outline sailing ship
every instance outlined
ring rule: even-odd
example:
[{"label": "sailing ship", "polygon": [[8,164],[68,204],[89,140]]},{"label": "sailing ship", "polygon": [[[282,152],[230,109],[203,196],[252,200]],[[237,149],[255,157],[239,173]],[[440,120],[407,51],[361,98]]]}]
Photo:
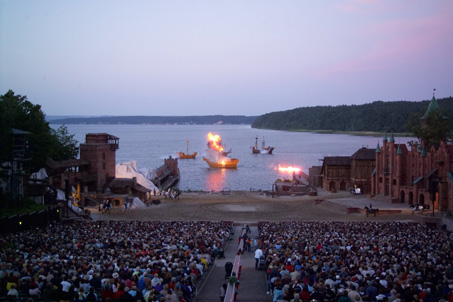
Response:
[{"label": "sailing ship", "polygon": [[262,150],[258,149],[258,137],[257,135],[255,142],[255,146],[252,147],[252,153],[255,154],[272,154],[274,147],[268,146],[269,147],[265,147],[265,142],[264,137],[263,135],[262,146]]},{"label": "sailing ship", "polygon": [[186,153],[182,152],[179,152],[178,154],[180,159],[195,159],[195,158],[197,154],[197,152],[192,153],[194,154],[189,154],[189,140],[187,140],[187,151]]},{"label": "sailing ship", "polygon": [[221,139],[219,135],[214,135],[211,131],[207,136],[208,142],[207,144],[208,148],[207,153],[209,158],[203,156],[203,160],[207,162],[210,168],[224,169],[233,169],[237,168],[237,165],[240,159],[226,157],[230,152],[231,154],[231,150],[227,151],[224,150]]},{"label": "sailing ship", "polygon": [[221,169],[223,168],[228,169],[236,169],[239,161],[239,159],[233,158],[227,158],[223,160],[213,161],[208,158],[204,157],[203,156],[203,160],[207,162],[210,168],[214,168]]}]

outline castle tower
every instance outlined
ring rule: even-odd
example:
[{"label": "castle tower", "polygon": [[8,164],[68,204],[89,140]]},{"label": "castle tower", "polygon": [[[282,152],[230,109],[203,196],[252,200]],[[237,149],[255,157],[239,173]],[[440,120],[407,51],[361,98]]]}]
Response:
[{"label": "castle tower", "polygon": [[376,160],[375,169],[372,175],[373,177],[374,175],[374,180],[372,188],[372,194],[379,194],[380,192],[379,184],[379,180],[381,168],[381,149],[379,143],[378,141],[378,143],[375,151],[376,153]]},{"label": "castle tower", "polygon": [[389,158],[388,141],[386,132],[384,133],[383,142],[383,146],[381,150],[382,161],[381,162],[383,174],[382,177],[383,181],[382,186],[383,192],[380,192],[387,196],[389,195],[389,171],[390,165]]},{"label": "castle tower", "polygon": [[172,158],[170,155],[170,157],[164,160],[164,164],[170,169],[173,175],[179,175],[178,160],[177,158]]},{"label": "castle tower", "polygon": [[[395,195],[394,186],[394,173],[396,172],[396,168],[395,164],[396,160],[394,150],[394,141],[395,143],[393,132],[392,132],[391,136],[388,142],[387,152],[389,166],[388,167],[388,182],[389,194],[392,199],[396,196],[397,196],[397,192]],[[396,185],[396,180],[395,183]]]},{"label": "castle tower", "polygon": [[[396,195],[398,196],[398,200],[400,196],[400,195],[402,179],[402,168],[403,170],[402,163],[402,155],[401,144],[398,144],[398,147],[396,157]],[[400,200],[402,202],[404,202],[404,200]]]},{"label": "castle tower", "polygon": [[83,173],[87,175],[84,185],[88,185],[89,191],[103,191],[109,182],[115,178],[116,151],[119,147],[119,138],[106,133],[90,133],[86,135],[86,141],[84,144],[80,144],[80,159],[88,161],[90,164]]}]

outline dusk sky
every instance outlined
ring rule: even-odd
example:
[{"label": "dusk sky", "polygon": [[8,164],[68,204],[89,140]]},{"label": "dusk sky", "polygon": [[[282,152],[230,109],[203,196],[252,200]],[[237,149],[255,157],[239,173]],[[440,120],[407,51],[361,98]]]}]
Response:
[{"label": "dusk sky", "polygon": [[407,100],[418,101],[431,99],[434,87],[438,98],[453,96],[453,1],[421,0],[354,0],[336,1],[302,0],[158,1],[146,1],[0,0],[0,95],[11,89],[17,94],[26,95],[32,103],[41,105],[45,115],[209,115],[213,114],[236,115],[256,115],[308,106],[365,104],[378,100],[387,101]]}]

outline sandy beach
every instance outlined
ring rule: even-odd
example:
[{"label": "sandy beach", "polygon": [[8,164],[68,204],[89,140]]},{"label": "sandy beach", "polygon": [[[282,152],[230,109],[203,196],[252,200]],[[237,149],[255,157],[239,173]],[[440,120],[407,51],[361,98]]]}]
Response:
[{"label": "sandy beach", "polygon": [[[362,195],[352,195],[348,192],[331,193],[320,189],[317,196],[282,196],[273,198],[257,192],[243,191],[233,191],[226,195],[215,193],[183,192],[179,200],[167,199],[161,199],[160,204],[153,204],[145,208],[137,208],[125,213],[119,208],[115,208],[109,213],[99,213],[96,208],[90,208],[91,215],[94,220],[144,220],[167,221],[188,221],[207,220],[212,221],[231,220],[238,223],[255,223],[259,221],[289,221],[293,220],[308,221],[320,220],[329,221],[359,221],[368,220],[397,221],[413,220],[406,204],[393,204],[382,197],[368,198]],[[379,214],[375,217],[367,217],[362,213],[347,213],[347,208],[358,208],[362,209],[372,203],[374,209],[401,209],[403,213],[395,214]]]}]

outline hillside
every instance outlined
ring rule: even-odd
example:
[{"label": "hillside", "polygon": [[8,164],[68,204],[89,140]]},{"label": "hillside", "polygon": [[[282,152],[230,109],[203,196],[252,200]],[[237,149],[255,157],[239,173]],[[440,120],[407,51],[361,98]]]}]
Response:
[{"label": "hillside", "polygon": [[[381,101],[377,101],[372,103],[361,105],[352,105],[304,107],[291,110],[270,113],[259,116],[252,124],[253,128],[281,130],[302,130],[325,131],[365,131],[380,132],[384,131],[407,132],[406,126],[409,121],[421,117],[428,107],[429,101],[414,102],[406,101],[385,102]],[[453,117],[453,97],[437,100],[439,105],[450,119]]]},{"label": "hillside", "polygon": [[256,117],[257,116],[244,116],[238,115],[234,116],[214,115],[208,116],[115,116],[93,117],[72,117],[53,119],[49,119],[49,124],[252,124]]}]

